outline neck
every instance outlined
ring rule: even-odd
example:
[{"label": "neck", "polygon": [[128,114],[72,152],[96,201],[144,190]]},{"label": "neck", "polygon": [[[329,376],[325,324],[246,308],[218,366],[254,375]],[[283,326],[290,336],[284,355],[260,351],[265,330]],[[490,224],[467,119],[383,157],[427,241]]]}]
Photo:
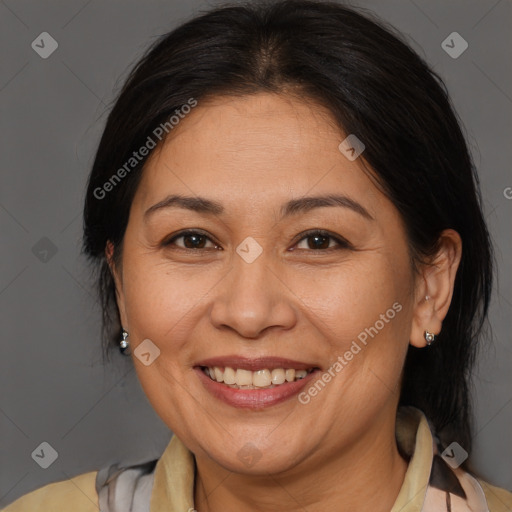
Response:
[{"label": "neck", "polygon": [[303,461],[291,470],[281,473],[261,475],[244,475],[231,472],[207,460],[196,460],[197,470],[195,484],[195,507],[198,512],[219,512],[227,510],[243,510],[251,512],[269,512],[284,508],[290,512],[319,509],[325,512],[355,512],[371,510],[375,512],[390,512],[404,480],[407,464],[398,451],[395,440],[394,419],[387,422],[376,422],[374,429],[368,430],[347,448],[342,451],[328,450],[331,455],[317,454]]}]

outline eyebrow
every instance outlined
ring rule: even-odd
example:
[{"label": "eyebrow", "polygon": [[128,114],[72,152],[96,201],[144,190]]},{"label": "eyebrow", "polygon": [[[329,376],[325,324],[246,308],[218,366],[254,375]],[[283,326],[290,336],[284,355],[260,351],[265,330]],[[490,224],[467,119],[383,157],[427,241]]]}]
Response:
[{"label": "eyebrow", "polygon": [[[368,211],[359,203],[345,195],[330,194],[319,196],[311,196],[290,200],[281,207],[280,214],[282,218],[300,213],[305,213],[319,207],[342,207],[350,209],[369,220],[375,220]],[[225,210],[221,203],[202,197],[197,197],[177,195],[170,195],[152,206],[144,212],[144,220],[148,220],[149,217],[159,210],[170,208],[180,208],[200,213],[217,215],[221,215]]]}]

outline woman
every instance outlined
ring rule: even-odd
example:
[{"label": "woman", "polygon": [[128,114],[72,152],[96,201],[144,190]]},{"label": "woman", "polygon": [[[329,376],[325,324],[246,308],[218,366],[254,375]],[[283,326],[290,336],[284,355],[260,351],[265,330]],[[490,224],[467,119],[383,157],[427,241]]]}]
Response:
[{"label": "woman", "polygon": [[218,8],[187,23],[160,39],[132,71],[108,119],[89,180],[84,213],[84,252],[99,265],[106,340],[132,357],[140,382],[156,412],[175,434],[160,459],[127,468],[116,465],[46,486],[19,499],[5,510],[141,511],[298,510],[401,512],[512,510],[512,494],[478,478],[466,459],[471,448],[469,376],[490,300],[493,253],[481,210],[478,182],[464,137],[441,79],[389,28],[349,8],[333,3],[298,0]]}]

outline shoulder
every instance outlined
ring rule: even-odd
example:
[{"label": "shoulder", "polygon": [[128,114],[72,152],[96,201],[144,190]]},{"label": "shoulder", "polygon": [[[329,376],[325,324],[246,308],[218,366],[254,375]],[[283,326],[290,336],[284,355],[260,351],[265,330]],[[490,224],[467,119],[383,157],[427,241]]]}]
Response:
[{"label": "shoulder", "polygon": [[478,478],[478,481],[484,492],[489,508],[489,512],[508,512],[512,511],[512,492],[500,487],[496,487]]},{"label": "shoulder", "polygon": [[74,512],[98,512],[99,508],[97,494],[95,486],[97,471],[84,473],[67,480],[55,482],[44,486],[22,496],[0,511],[1,512],[44,512],[48,511],[57,512],[68,512],[71,510]]}]

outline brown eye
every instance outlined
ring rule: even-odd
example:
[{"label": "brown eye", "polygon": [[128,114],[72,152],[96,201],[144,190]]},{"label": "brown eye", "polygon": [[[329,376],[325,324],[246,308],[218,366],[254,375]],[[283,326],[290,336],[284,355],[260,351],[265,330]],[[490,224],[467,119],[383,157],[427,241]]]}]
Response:
[{"label": "brown eye", "polygon": [[[321,230],[314,230],[301,235],[303,235],[296,247],[300,249],[323,250],[350,248],[351,246],[348,242],[340,237],[332,235],[328,232]],[[301,247],[299,245],[305,242],[305,246]]]},{"label": "brown eye", "polygon": [[182,238],[184,242],[184,246],[187,248],[195,249],[200,248],[204,248],[204,247],[206,243],[206,238],[204,235],[191,234],[187,235],[184,235],[179,238]]},{"label": "brown eye", "polygon": [[[163,245],[168,246],[174,245],[179,248],[192,250],[210,248],[218,248],[218,245],[214,244],[209,237],[201,232],[195,231],[187,231],[176,235],[166,242]],[[179,240],[183,240],[180,244],[175,242]],[[209,241],[211,245],[208,247],[207,245]]]},{"label": "brown eye", "polygon": [[308,248],[313,249],[325,249],[329,248],[331,237],[320,235],[310,235],[303,240],[307,240]]}]

